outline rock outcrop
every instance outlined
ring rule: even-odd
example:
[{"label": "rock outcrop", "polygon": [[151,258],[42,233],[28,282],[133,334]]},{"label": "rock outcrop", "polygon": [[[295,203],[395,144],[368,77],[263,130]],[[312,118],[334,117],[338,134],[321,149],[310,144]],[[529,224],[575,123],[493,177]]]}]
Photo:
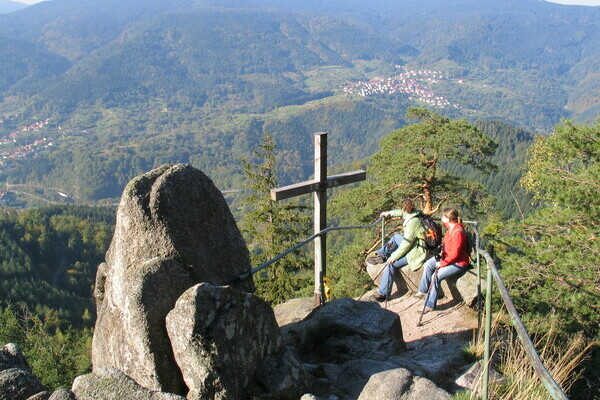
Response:
[{"label": "rock outcrop", "polygon": [[431,400],[450,400],[451,396],[443,390],[437,387],[434,383],[427,379],[412,375],[407,369],[399,368],[385,371],[372,375],[357,400],[383,399],[390,400],[420,400],[424,399]]},{"label": "rock outcrop", "polygon": [[77,400],[122,400],[126,399],[145,400],[184,400],[184,397],[169,393],[164,393],[150,390],[141,386],[135,381],[118,370],[110,368],[97,368],[93,373],[77,377],[74,382],[71,390],[75,395]]},{"label": "rock outcrop", "polygon": [[348,298],[344,298],[330,302],[310,313],[303,321],[292,323],[282,327],[282,332],[287,343],[295,347],[303,361],[311,363],[332,362],[340,363],[350,360],[364,358],[376,360],[382,360],[402,352],[405,348],[400,320],[398,315],[382,308],[376,303],[356,301]]},{"label": "rock outcrop", "polygon": [[69,390],[64,389],[60,389],[51,394],[53,395],[51,395],[48,399],[49,400],[76,400],[75,395]]},{"label": "rock outcrop", "polygon": [[39,393],[44,391],[42,384],[33,374],[19,347],[15,343],[10,343],[0,348],[0,400],[25,400]]},{"label": "rock outcrop", "polygon": [[261,398],[286,399],[298,399],[308,376],[293,351],[285,348],[271,306],[252,294],[239,291],[229,287],[218,287],[205,283],[190,288],[178,299],[175,308],[167,315],[167,328],[175,354],[175,358],[182,371],[185,382],[190,390],[186,399],[195,400],[213,398],[236,399],[246,398],[249,390]]},{"label": "rock outcrop", "polygon": [[104,263],[99,268],[96,281],[97,318],[93,341],[93,366],[95,373],[106,367],[116,368],[143,386],[153,390],[182,394],[186,393],[186,386],[174,358],[165,323],[166,314],[172,310],[179,296],[197,283],[206,282],[216,285],[231,285],[247,292],[254,292],[254,285],[251,279],[239,281],[235,277],[250,268],[249,253],[230,211],[222,195],[209,178],[200,171],[188,165],[178,164],[163,166],[134,179],[125,188],[117,214],[115,233]]},{"label": "rock outcrop", "polygon": [[[477,289],[477,273],[476,269],[470,269],[465,274],[458,278],[455,276],[442,281],[439,294],[440,298],[446,296],[450,297],[457,302],[464,301],[467,305],[472,306],[476,303],[478,294]],[[416,293],[420,284],[423,268],[413,272],[410,268],[402,268],[395,273],[391,294],[391,298],[396,298],[409,294]],[[386,267],[386,263],[376,264],[371,264],[366,261],[366,270],[369,275],[376,285],[380,285],[382,269]],[[481,286],[485,288],[485,284],[482,280]]]}]

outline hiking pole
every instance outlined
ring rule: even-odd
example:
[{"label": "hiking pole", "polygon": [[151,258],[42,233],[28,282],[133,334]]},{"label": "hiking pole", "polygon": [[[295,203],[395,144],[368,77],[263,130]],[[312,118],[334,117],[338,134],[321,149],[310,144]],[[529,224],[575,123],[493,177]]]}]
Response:
[{"label": "hiking pole", "polygon": [[383,269],[387,268],[389,269],[387,286],[386,289],[386,293],[385,298],[386,296],[385,304],[384,308],[387,309],[387,307],[388,299],[391,293],[391,290],[393,286],[393,281],[394,281],[391,277],[393,276],[392,271],[393,266],[393,262],[389,261],[388,260],[386,267]]},{"label": "hiking pole", "polygon": [[428,288],[424,303],[419,320],[416,326],[418,327],[422,326],[422,320],[427,303],[427,302],[429,298],[432,286],[433,285],[435,280],[437,280],[437,275],[439,270],[437,267],[432,277],[432,279]]}]

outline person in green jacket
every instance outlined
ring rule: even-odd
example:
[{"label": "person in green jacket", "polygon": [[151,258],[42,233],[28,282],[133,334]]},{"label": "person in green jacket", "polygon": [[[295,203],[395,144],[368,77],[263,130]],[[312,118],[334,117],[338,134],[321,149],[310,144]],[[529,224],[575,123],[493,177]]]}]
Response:
[{"label": "person in green jacket", "polygon": [[420,211],[416,209],[414,201],[410,199],[402,200],[401,209],[382,212],[380,218],[403,216],[403,234],[395,234],[386,245],[376,252],[376,257],[370,257],[367,261],[374,264],[386,262],[379,287],[373,296],[378,301],[383,301],[390,295],[396,269],[401,268],[407,265],[415,271],[421,268],[427,256],[427,252],[424,241],[425,235],[425,231],[419,217]]}]

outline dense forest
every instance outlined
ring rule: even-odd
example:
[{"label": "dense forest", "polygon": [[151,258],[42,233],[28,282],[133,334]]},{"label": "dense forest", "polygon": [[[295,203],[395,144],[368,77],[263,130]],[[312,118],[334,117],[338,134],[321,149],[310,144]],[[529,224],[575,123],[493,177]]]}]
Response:
[{"label": "dense forest", "polygon": [[[336,167],[363,162],[377,150],[378,141],[390,131],[402,127],[407,107],[424,104],[406,93],[386,94],[364,97],[343,92],[344,83],[391,77],[410,70],[440,70],[447,78],[431,84],[432,91],[458,105],[436,110],[451,118],[496,119],[533,133],[546,133],[563,117],[592,120],[598,111],[598,51],[600,40],[595,8],[563,7],[552,3],[507,1],[503,2],[461,0],[462,8],[438,0],[425,3],[410,1],[401,4],[380,0],[367,6],[359,2],[264,2],[246,1],[225,2],[149,1],[140,6],[135,0],[106,2],[57,0],[0,16],[0,96],[0,137],[15,142],[7,146],[20,157],[10,158],[0,168],[0,180],[18,184],[34,184],[59,188],[78,202],[114,201],[128,180],[145,170],[167,162],[188,162],[210,174],[221,189],[241,189],[243,178],[242,158],[249,157],[265,132],[273,135],[281,163],[278,179],[284,184],[306,177],[311,154],[305,145],[314,131],[328,130],[333,144],[331,160]],[[19,151],[42,139],[53,144],[30,152],[22,160]],[[49,122],[25,135],[22,128],[40,120]],[[509,200],[501,200],[503,211],[512,212]]]}]

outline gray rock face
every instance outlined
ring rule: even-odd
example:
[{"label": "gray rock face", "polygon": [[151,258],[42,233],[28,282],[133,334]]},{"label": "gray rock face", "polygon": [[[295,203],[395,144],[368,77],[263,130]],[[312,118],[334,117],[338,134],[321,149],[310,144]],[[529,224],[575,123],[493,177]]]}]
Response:
[{"label": "gray rock face", "polygon": [[398,364],[412,371],[413,373],[418,371],[427,377],[438,382],[442,380],[448,376],[448,371],[451,371],[464,365],[462,351],[463,344],[459,343],[447,343],[442,345],[432,346],[422,349],[418,349],[405,352],[402,356],[391,357],[389,360]]},{"label": "gray rock face", "polygon": [[383,399],[390,400],[401,400],[403,395],[407,392],[412,383],[413,377],[411,373],[407,370],[402,368],[396,368],[378,373],[371,376],[357,400]]},{"label": "gray rock face", "polygon": [[10,343],[0,348],[0,400],[24,400],[39,393],[45,391],[40,381],[34,376],[21,351],[16,344]]},{"label": "gray rock face", "polygon": [[340,363],[350,360],[364,358],[382,360],[402,352],[406,346],[403,339],[401,323],[398,315],[382,308],[378,304],[370,302],[361,302],[346,298],[330,302],[312,312],[303,321],[286,325],[282,330],[285,341],[297,349],[302,360],[309,363],[335,362]]},{"label": "gray rock face", "polygon": [[93,341],[93,360],[94,372],[107,366],[119,369],[147,388],[183,394],[186,389],[180,372],[175,362],[165,325],[166,315],[174,306],[177,299],[184,291],[200,282],[209,282],[217,285],[232,284],[242,290],[253,292],[254,286],[252,279],[237,282],[235,278],[250,267],[248,251],[224,198],[209,178],[200,171],[187,165],[166,165],[133,179],[125,188],[117,214],[115,233],[104,263],[99,267],[96,282],[97,318]]},{"label": "gray rock face", "polygon": [[[477,393],[481,389],[481,385],[483,372],[481,366],[483,362],[479,361],[478,362],[471,364],[465,372],[461,376],[456,379],[455,383],[459,386]],[[500,373],[492,366],[489,371],[489,383],[499,383],[507,380],[506,376],[505,376]]]},{"label": "gray rock face", "polygon": [[280,327],[303,320],[306,316],[310,314],[314,308],[314,297],[308,297],[306,298],[302,298],[292,299],[277,305],[273,308],[276,320]]},{"label": "gray rock face", "polygon": [[30,367],[22,353],[18,345],[12,343],[8,343],[0,349],[0,371],[11,368],[18,368],[28,370],[30,370]]},{"label": "gray rock face", "polygon": [[406,400],[420,400],[424,399],[435,400],[450,400],[451,396],[449,393],[438,387],[431,381],[425,378],[419,377],[415,377],[414,382],[411,388],[409,393],[407,395]]},{"label": "gray rock face", "polygon": [[175,308],[167,315],[167,328],[177,362],[181,369],[186,383],[189,389],[187,399],[238,399],[245,398],[248,390],[259,390],[253,395],[258,395],[262,398],[299,398],[302,384],[306,379],[306,372],[294,353],[284,347],[273,312],[268,303],[249,293],[245,293],[229,287],[217,287],[204,283],[190,288],[178,299]]},{"label": "gray rock face", "polygon": [[355,360],[349,361],[343,364],[341,369],[334,382],[336,386],[340,388],[347,396],[344,398],[351,399],[357,399],[372,376],[388,370],[396,369],[398,367],[394,364],[386,361],[379,361],[364,359],[362,360]]},{"label": "gray rock face", "polygon": [[[470,269],[461,278],[451,277],[441,282],[441,289],[439,293],[440,297],[448,296],[456,301],[464,301],[468,306],[473,306],[477,299],[477,273],[476,269]],[[391,294],[392,298],[402,297],[407,294],[416,293],[420,284],[423,268],[413,272],[410,268],[403,268],[395,272]],[[369,275],[376,285],[380,285],[382,270],[386,264],[371,264],[366,261],[366,270]],[[482,279],[481,287],[485,289],[485,283]]]},{"label": "gray rock face", "polygon": [[427,379],[413,376],[407,369],[400,368],[385,371],[372,375],[360,394],[358,400],[384,399],[389,400],[420,400],[424,399],[431,400],[448,400],[452,397],[446,392]]},{"label": "gray rock face", "polygon": [[75,395],[77,400],[122,400],[126,399],[145,400],[184,400],[184,397],[169,393],[164,393],[150,390],[141,386],[135,381],[116,369],[108,368],[99,368],[93,373],[77,377],[74,382],[71,390]]},{"label": "gray rock face", "polygon": [[44,390],[44,389],[38,379],[29,371],[18,368],[11,368],[0,371],[0,400],[24,400]]},{"label": "gray rock face", "polygon": [[52,394],[48,400],[76,400],[75,395],[69,390],[64,389],[60,389],[52,393]]},{"label": "gray rock face", "polygon": [[44,392],[40,392],[28,398],[27,400],[49,400],[50,396],[50,393],[43,391]]}]

